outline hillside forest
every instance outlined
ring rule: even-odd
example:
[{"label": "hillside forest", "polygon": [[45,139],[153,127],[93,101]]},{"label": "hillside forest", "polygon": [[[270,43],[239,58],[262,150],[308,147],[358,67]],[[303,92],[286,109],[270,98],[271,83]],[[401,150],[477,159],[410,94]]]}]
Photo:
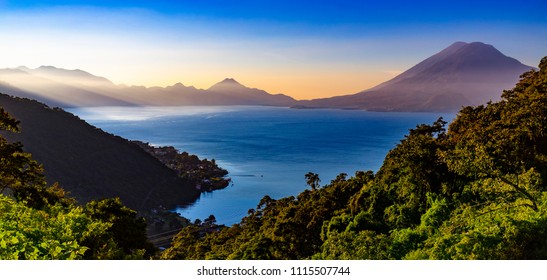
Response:
[{"label": "hillside forest", "polygon": [[[24,152],[22,145],[0,138],[0,235],[0,259],[356,259],[547,259],[547,56],[540,61],[539,69],[524,73],[514,88],[503,92],[501,101],[474,107],[463,107],[449,126],[442,118],[431,124],[421,124],[412,129],[386,156],[382,166],[377,172],[359,171],[353,177],[343,174],[322,186],[319,173],[302,174],[310,188],[295,196],[277,199],[265,195],[240,223],[227,228],[215,224],[214,217],[188,224],[174,238],[171,246],[160,252],[146,239],[146,221],[115,198],[93,201],[83,205],[76,203],[59,185],[46,183],[41,165]],[[18,131],[18,122],[1,109],[0,114],[0,130]]]}]

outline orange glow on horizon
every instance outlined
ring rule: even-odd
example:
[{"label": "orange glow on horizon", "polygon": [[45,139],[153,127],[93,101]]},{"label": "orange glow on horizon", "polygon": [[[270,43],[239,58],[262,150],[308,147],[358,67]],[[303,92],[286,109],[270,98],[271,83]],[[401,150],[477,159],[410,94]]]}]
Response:
[{"label": "orange glow on horizon", "polygon": [[390,79],[396,76],[401,71],[383,71],[379,72],[367,71],[355,72],[349,71],[345,73],[301,73],[297,75],[293,73],[288,73],[282,74],[278,73],[254,75],[247,73],[224,74],[212,72],[208,75],[184,75],[186,74],[164,76],[160,79],[154,79],[154,76],[149,76],[145,75],[132,77],[124,75],[117,77],[111,79],[114,83],[119,84],[142,86],[150,87],[157,86],[164,87],[173,85],[177,83],[181,83],[186,86],[193,86],[199,89],[207,89],[226,78],[232,78],[247,87],[260,89],[272,94],[284,94],[292,97],[298,100],[325,98],[336,96],[354,94],[373,87]]}]

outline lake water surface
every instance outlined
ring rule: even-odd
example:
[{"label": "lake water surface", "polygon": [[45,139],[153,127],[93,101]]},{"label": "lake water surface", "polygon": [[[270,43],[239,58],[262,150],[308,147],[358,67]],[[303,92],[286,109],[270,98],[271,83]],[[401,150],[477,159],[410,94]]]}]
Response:
[{"label": "lake water surface", "polygon": [[213,213],[219,222],[229,225],[239,222],[249,209],[254,208],[265,194],[275,199],[298,194],[307,188],[304,177],[307,172],[319,173],[322,184],[327,184],[341,172],[351,175],[360,170],[378,170],[386,154],[408,133],[408,129],[422,123],[430,124],[442,115],[449,122],[455,115],[435,113],[392,113],[321,109],[299,110],[287,108],[252,106],[191,107],[107,107],[66,109],[84,120],[106,131],[131,140],[139,140],[162,146],[169,145],[203,158],[215,159],[219,165],[229,171],[233,184],[225,189],[209,193],[204,193],[198,201],[192,205],[177,209],[182,215],[192,220],[198,218],[202,220]]}]

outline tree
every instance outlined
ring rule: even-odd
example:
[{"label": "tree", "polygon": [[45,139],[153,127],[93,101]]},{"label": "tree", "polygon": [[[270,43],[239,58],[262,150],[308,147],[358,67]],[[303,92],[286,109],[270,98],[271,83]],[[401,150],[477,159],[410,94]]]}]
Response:
[{"label": "tree", "polygon": [[[92,201],[87,204],[85,208],[85,212],[90,218],[112,224],[101,238],[88,239],[86,245],[91,248],[86,254],[86,258],[95,258],[118,259],[151,257],[155,252],[155,248],[148,240],[146,233],[146,223],[143,218],[137,216],[137,212],[123,205],[119,198],[112,198],[108,199],[103,199],[99,201]],[[103,244],[111,244],[106,251]]]},{"label": "tree", "polygon": [[19,131],[18,127],[19,123],[19,121],[13,118],[2,108],[0,108],[0,130],[3,130],[15,132]]},{"label": "tree", "polygon": [[316,191],[319,187],[320,180],[319,175],[311,172],[307,172],[309,173],[305,174],[306,183],[310,186],[312,190]]},{"label": "tree", "polygon": [[335,179],[331,181],[331,185],[333,183],[337,183],[338,181],[338,183],[346,181],[346,179],[348,175],[347,173],[340,173]]},{"label": "tree", "polygon": [[84,213],[81,207],[65,207],[59,204],[49,206],[42,209],[37,209],[29,207],[24,203],[0,195],[0,259],[52,260],[57,259],[83,259],[85,254],[89,249],[85,244],[87,240],[97,238],[104,234],[110,225],[106,223],[92,219]]},{"label": "tree", "polygon": [[204,223],[209,226],[211,226],[215,224],[216,222],[216,218],[215,216],[211,214],[209,217],[204,220]]},{"label": "tree", "polygon": [[[20,142],[14,143],[9,143],[5,138],[0,136],[0,193],[12,193],[14,198],[18,201],[25,201],[28,206],[40,209],[49,204],[61,203],[65,205],[71,204],[75,201],[67,197],[67,193],[55,184],[49,188],[43,174],[43,168],[39,163],[32,159],[31,155],[23,151],[23,146]],[[16,133],[19,132],[19,122],[13,118],[2,108],[0,108],[0,130],[4,130]]]}]

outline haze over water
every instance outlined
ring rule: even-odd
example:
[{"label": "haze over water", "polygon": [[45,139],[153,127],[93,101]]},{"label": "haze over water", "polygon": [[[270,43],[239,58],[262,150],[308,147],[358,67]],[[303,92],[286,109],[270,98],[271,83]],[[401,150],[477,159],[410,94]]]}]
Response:
[{"label": "haze over water", "polygon": [[378,170],[387,152],[391,149],[408,133],[408,129],[422,123],[430,124],[442,115],[449,122],[455,115],[436,113],[391,113],[339,110],[298,110],[286,108],[251,106],[220,106],[216,107],[117,107],[77,108],[68,110],[101,129],[128,139],[145,141],[157,146],[173,146],[180,150],[195,154],[202,158],[215,159],[219,165],[229,171],[233,184],[225,189],[209,193],[204,193],[198,201],[192,205],[176,209],[180,214],[192,220],[206,218],[213,213],[219,222],[228,225],[238,223],[248,210],[255,207],[265,194],[275,199],[298,194],[308,187],[303,176],[310,171],[320,175],[322,185],[327,184],[340,173],[346,173],[351,177],[357,171]]}]

